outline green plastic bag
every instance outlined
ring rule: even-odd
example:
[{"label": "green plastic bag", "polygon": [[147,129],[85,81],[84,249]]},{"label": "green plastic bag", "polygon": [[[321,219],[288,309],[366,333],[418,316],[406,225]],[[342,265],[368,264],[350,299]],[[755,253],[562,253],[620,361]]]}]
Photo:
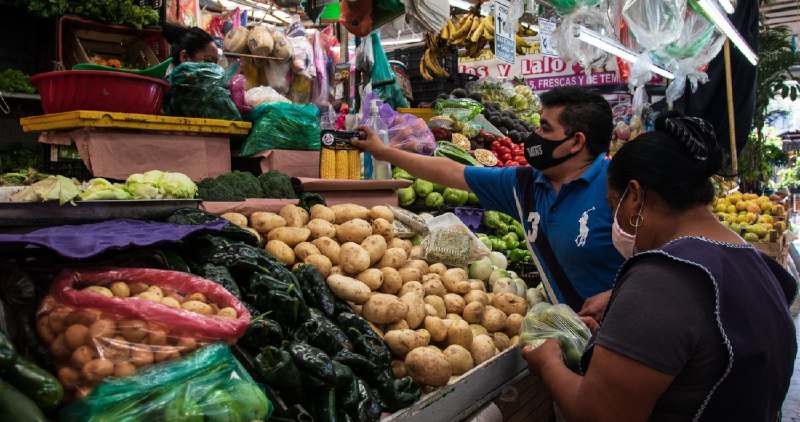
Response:
[{"label": "green plastic bag", "polygon": [[232,100],[230,91],[228,87],[228,78],[224,68],[214,63],[201,63],[188,62],[178,65],[166,79],[170,84],[169,99],[165,108],[166,114],[174,116],[206,118],[228,120],[242,120],[241,115]]},{"label": "green plastic bag", "polygon": [[372,30],[374,31],[397,18],[405,13],[405,7],[404,3],[398,0],[374,0],[373,5],[373,11],[372,15],[373,19],[373,23]]},{"label": "green plastic bag", "polygon": [[373,32],[371,35],[373,48],[374,62],[371,81],[373,90],[384,102],[390,105],[393,109],[410,107],[407,99],[404,97],[400,88],[396,83],[396,77],[390,66],[388,59],[381,45],[380,32]]},{"label": "green plastic bag", "polygon": [[59,416],[61,421],[82,421],[86,422],[115,421],[119,422],[180,421],[194,422],[213,421],[241,421],[266,420],[271,416],[273,408],[260,386],[255,382],[231,353],[226,343],[216,343],[200,349],[190,356],[142,368],[134,375],[121,378],[109,378],[100,384],[84,399],[73,403],[62,409]]},{"label": "green plastic bag", "polygon": [[301,150],[320,150],[320,137],[321,127],[319,121],[319,110],[314,104],[299,105],[284,103],[269,103],[260,105],[249,114],[248,119],[254,122],[249,136],[243,145],[241,155],[249,156],[265,150],[278,149]]},{"label": "green plastic bag", "polygon": [[552,338],[558,340],[562,349],[562,355],[565,363],[574,373],[581,374],[580,361],[589,341],[591,334],[586,325],[581,322],[577,314],[565,304],[554,305],[544,302],[540,302],[533,306],[527,313],[522,323],[520,331],[520,343],[527,346],[536,347],[548,339]]}]

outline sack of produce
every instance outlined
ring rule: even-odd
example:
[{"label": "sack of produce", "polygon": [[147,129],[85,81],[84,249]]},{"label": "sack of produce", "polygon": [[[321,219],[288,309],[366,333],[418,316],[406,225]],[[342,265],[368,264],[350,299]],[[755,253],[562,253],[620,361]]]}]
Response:
[{"label": "sack of produce", "polygon": [[273,38],[268,28],[261,26],[257,26],[250,30],[247,39],[247,46],[251,54],[261,56],[268,57],[272,53],[274,44]]},{"label": "sack of produce", "polygon": [[148,420],[157,421],[237,421],[268,420],[273,411],[273,407],[261,388],[251,377],[231,353],[227,344],[214,343],[178,360],[152,365],[129,377],[108,379],[102,383],[87,397],[64,408],[59,414],[60,420],[89,422],[96,421]]},{"label": "sack of produce", "polygon": [[187,62],[178,65],[168,77],[168,81],[171,85],[170,90],[170,97],[165,110],[167,115],[185,117],[194,117],[230,120],[241,120],[241,116],[232,100],[225,69],[214,63],[201,63]]},{"label": "sack of produce", "polygon": [[561,346],[565,364],[574,372],[581,374],[580,361],[591,334],[589,330],[574,311],[565,304],[554,305],[544,302],[539,302],[529,310],[522,323],[520,334],[520,343],[530,346],[536,347],[548,339],[557,339]]},{"label": "sack of produce", "polygon": [[320,135],[321,129],[319,121],[319,109],[314,105],[297,105],[285,103],[268,103],[256,107],[251,113],[249,117],[254,123],[251,132],[242,148],[241,156],[249,156],[265,150],[276,149],[305,150],[320,150]]},{"label": "sack of produce", "polygon": [[88,268],[84,269],[65,269],[54,279],[49,293],[44,299],[37,314],[37,328],[40,338],[48,345],[61,381],[68,396],[79,399],[84,397],[103,379],[112,375],[119,377],[130,375],[147,365],[177,358],[195,350],[198,346],[220,340],[233,344],[245,331],[250,319],[250,314],[239,300],[219,284],[187,273],[149,269],[127,268]]}]

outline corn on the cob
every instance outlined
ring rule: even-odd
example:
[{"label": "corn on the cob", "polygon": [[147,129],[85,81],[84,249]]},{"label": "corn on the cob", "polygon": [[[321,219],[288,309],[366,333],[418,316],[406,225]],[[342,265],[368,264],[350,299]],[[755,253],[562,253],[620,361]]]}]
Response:
[{"label": "corn on the cob", "polygon": [[361,178],[361,172],[359,156],[359,150],[348,150],[348,162],[349,178],[352,179],[356,179],[356,180]]},{"label": "corn on the cob", "polygon": [[336,150],[336,179],[347,179],[349,175],[349,162],[347,150]]},{"label": "corn on the cob", "polygon": [[322,148],[321,152],[320,163],[320,177],[323,179],[332,179],[336,178],[336,154],[334,150],[327,148]]}]

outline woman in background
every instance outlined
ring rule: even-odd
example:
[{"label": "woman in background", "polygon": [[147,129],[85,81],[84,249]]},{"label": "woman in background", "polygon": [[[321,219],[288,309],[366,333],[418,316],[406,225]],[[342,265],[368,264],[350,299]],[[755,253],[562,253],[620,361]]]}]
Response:
[{"label": "woman in background", "polygon": [[187,28],[171,25],[165,25],[163,28],[163,35],[171,45],[172,59],[172,66],[175,67],[182,63],[189,62],[217,63],[219,59],[218,49],[210,34],[197,27]]}]

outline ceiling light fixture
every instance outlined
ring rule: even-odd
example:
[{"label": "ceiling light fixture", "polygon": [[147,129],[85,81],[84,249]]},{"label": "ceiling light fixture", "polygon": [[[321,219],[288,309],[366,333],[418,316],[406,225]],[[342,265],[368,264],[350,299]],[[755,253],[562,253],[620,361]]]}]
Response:
[{"label": "ceiling light fixture", "polygon": [[732,0],[718,0],[719,3],[722,8],[727,14],[731,14],[734,13],[734,7],[731,1]]},{"label": "ceiling light fixture", "polygon": [[752,65],[757,65],[758,61],[758,56],[735,28],[728,18],[712,0],[697,0],[697,3],[701,8],[706,16],[710,18],[715,25],[723,32]]},{"label": "ceiling light fixture", "polygon": [[[622,45],[613,40],[607,38],[585,27],[580,26],[579,38],[580,40],[603,50],[611,54],[619,57],[631,63],[636,63],[638,59],[637,55]],[[655,73],[660,75],[668,79],[674,79],[674,74],[654,64],[651,64],[650,70]]]}]

